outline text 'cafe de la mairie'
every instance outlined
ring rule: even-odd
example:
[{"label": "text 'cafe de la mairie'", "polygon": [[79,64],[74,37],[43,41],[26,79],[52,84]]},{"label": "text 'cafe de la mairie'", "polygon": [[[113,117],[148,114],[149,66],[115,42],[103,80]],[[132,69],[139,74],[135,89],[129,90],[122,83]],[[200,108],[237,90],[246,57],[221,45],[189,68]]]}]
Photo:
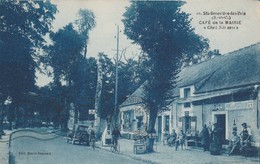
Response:
[{"label": "text 'cafe de la mairie'", "polygon": [[[259,122],[260,118],[259,114],[260,102],[260,43],[252,45],[224,55],[219,55],[211,59],[195,65],[184,68],[179,74],[177,85],[174,91],[173,99],[167,105],[168,110],[159,113],[156,122],[156,130],[157,138],[160,142],[163,131],[165,130],[171,133],[173,128],[177,132],[182,129],[186,133],[194,134],[201,131],[204,124],[209,125],[209,124],[218,123],[224,131],[223,138],[228,139],[232,136],[232,132],[233,126],[237,126],[238,133],[242,130],[241,124],[245,122],[251,128],[252,136],[255,146],[259,146],[260,137]],[[127,99],[120,106],[121,128],[123,134],[128,134],[129,137],[139,130],[144,130],[147,123],[149,115],[145,111],[142,99],[143,97],[143,84]]]}]

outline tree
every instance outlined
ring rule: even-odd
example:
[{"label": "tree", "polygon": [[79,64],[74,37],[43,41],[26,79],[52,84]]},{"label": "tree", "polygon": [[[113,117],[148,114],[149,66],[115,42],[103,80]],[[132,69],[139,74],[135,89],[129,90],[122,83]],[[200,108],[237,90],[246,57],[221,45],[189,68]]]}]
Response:
[{"label": "tree", "polygon": [[[55,6],[48,1],[1,1],[0,6],[0,52],[0,91],[5,97],[10,96],[12,97],[12,106],[18,108],[19,104],[22,103],[22,98],[25,93],[36,90],[35,83],[35,70],[38,66],[37,59],[37,50],[43,46],[44,42],[44,37],[49,31],[55,14],[57,10]],[[10,110],[13,112],[16,110]]]},{"label": "tree", "polygon": [[219,52],[219,50],[214,49],[216,50],[200,53],[202,54],[195,54],[191,57],[184,57],[183,60],[183,67],[187,66],[191,66],[191,65],[200,63],[211,59],[217,56],[218,56],[222,55]]},{"label": "tree", "polygon": [[[146,107],[149,112],[149,123],[147,131],[149,135],[156,132],[154,128],[158,111],[164,109],[166,102],[164,101],[171,99],[171,92],[176,82],[176,75],[178,74],[181,63],[180,62],[185,55],[188,56],[204,51],[208,46],[207,41],[200,36],[195,34],[193,29],[190,24],[189,15],[181,11],[182,2],[178,1],[154,1],[150,2],[146,1],[133,1],[124,14],[123,22],[125,26],[124,33],[136,44],[141,45],[142,51],[148,55],[151,68],[150,75],[145,86],[145,95]],[[147,148],[148,152],[153,151],[153,145],[154,139],[149,138]]]},{"label": "tree", "polygon": [[[61,112],[64,116],[68,115],[68,107],[70,103],[78,105],[80,101],[77,99],[80,99],[81,87],[83,83],[82,74],[82,69],[81,67],[85,61],[85,58],[81,54],[84,46],[84,42],[81,36],[74,28],[72,24],[69,24],[55,33],[50,33],[50,37],[54,43],[47,48],[49,61],[47,59],[49,65],[53,68],[54,80],[54,86],[62,91],[61,83],[64,82],[66,83],[66,92],[62,92],[65,94],[60,95],[62,100],[64,101],[64,107]],[[76,106],[76,114],[78,114],[78,109]],[[65,118],[63,121],[68,122]]]},{"label": "tree", "polygon": [[83,48],[83,39],[74,28],[72,24],[69,24],[63,28],[59,30],[55,33],[51,33],[50,35],[51,41],[52,39],[53,45],[48,46],[49,56],[49,65],[53,68],[54,78],[54,82],[59,83],[63,80],[67,82],[68,86],[72,86],[75,81],[76,72],[80,64],[78,64],[82,61],[81,54],[80,54]]},{"label": "tree", "polygon": [[[79,74],[81,80],[80,87],[80,96],[82,99],[81,104],[85,104],[82,102],[86,101],[85,97],[89,98],[87,99],[90,103],[90,100],[94,100],[93,97],[94,99],[93,95],[95,95],[93,92],[93,86],[89,85],[88,87],[89,82],[92,81],[87,79],[91,79],[91,73],[94,70],[91,70],[91,72],[88,72],[88,68],[91,68],[87,65],[90,64],[87,60],[87,46],[89,38],[89,31],[93,29],[94,28],[96,24],[95,20],[95,16],[93,12],[91,10],[85,9],[80,9],[78,12],[77,19],[75,22],[76,27],[80,35],[82,36],[84,44],[83,55],[84,58],[82,62],[81,67],[82,68]],[[94,106],[94,101],[91,101],[91,106],[93,106],[91,109],[93,109]],[[83,109],[85,105],[84,105],[80,107],[83,107]],[[94,84],[92,83],[90,83],[90,84]],[[92,93],[92,95],[89,94]]]},{"label": "tree", "polygon": [[118,103],[121,104],[125,101],[128,96],[134,92],[137,88],[141,86],[148,77],[149,73],[149,65],[147,64],[148,62],[143,53],[139,58],[139,60],[135,60],[132,58],[128,59],[127,58],[125,62],[119,62],[118,71],[119,69],[118,78]]},{"label": "tree", "polygon": [[[95,58],[91,57],[86,59],[86,64],[82,64],[87,67],[84,69],[85,71],[84,73],[86,74],[85,79],[83,75],[83,82],[82,84],[78,84],[81,86],[82,93],[79,106],[80,106],[80,118],[78,119],[87,120],[85,119],[91,120],[95,118],[93,116],[88,114],[88,110],[90,109],[94,109],[95,103],[95,94],[97,82],[97,61]],[[83,88],[82,86],[83,84],[84,86]],[[83,68],[82,69],[83,71]]]},{"label": "tree", "polygon": [[95,20],[95,16],[93,12],[90,10],[84,9],[80,9],[78,13],[78,17],[75,23],[77,23],[76,24],[78,28],[79,33],[83,36],[84,44],[84,56],[86,59],[87,51],[87,47],[89,36],[89,31],[93,29],[94,28],[96,24]]},{"label": "tree", "polygon": [[107,119],[105,118],[110,117],[113,115],[114,103],[114,95],[115,77],[115,66],[111,60],[111,59],[107,57],[107,55],[103,53],[99,53],[99,62],[101,66],[102,72],[102,76],[101,81],[102,79],[101,85],[102,83],[101,92],[101,99],[100,108],[97,115],[103,119]]}]

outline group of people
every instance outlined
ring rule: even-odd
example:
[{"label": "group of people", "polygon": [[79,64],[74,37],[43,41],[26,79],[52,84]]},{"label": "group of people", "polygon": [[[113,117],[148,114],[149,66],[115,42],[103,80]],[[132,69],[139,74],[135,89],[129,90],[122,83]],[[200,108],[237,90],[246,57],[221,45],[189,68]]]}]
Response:
[{"label": "group of people", "polygon": [[[89,126],[87,130],[88,136],[88,141],[91,142],[95,142],[96,138],[96,129],[94,125],[94,122],[92,122],[90,126]],[[117,125],[113,130],[112,133],[112,144],[116,144],[117,145],[119,137],[121,137],[121,134]]]},{"label": "group of people", "polygon": [[[214,124],[214,128],[213,130],[209,127],[206,126],[208,125],[204,125],[203,129],[200,134],[201,138],[201,142],[205,151],[209,151],[214,154],[220,154],[220,150],[221,150],[224,139],[222,136],[224,135],[223,129],[220,128],[217,123]],[[251,136],[251,131],[248,127],[246,123],[243,123],[242,126],[243,127],[242,131],[241,131],[238,136],[236,128],[234,129],[233,130],[232,134],[233,134],[232,138],[229,140],[229,144],[228,149],[229,155],[235,154],[236,153],[243,152],[246,147],[249,146],[250,146]]]},{"label": "group of people", "polygon": [[248,127],[246,123],[244,123],[242,124],[243,128],[242,131],[238,134],[240,135],[239,137],[236,130],[232,132],[233,135],[229,143],[229,155],[230,155],[241,152],[245,151],[245,148],[251,146],[251,131],[249,127]]},{"label": "group of people", "polygon": [[213,123],[214,127],[212,130],[211,124],[208,126],[205,124],[201,132],[200,131],[201,143],[203,146],[204,151],[211,151],[212,154],[219,154],[222,147],[223,141],[224,140],[223,136],[224,132],[222,128],[216,123]]},{"label": "group of people", "polygon": [[186,135],[185,134],[182,129],[181,131],[180,129],[180,133],[178,134],[176,133],[174,129],[173,129],[171,134],[168,134],[166,130],[165,131],[163,138],[164,136],[164,142],[169,146],[175,146],[175,150],[177,151],[179,146],[181,146],[182,150],[184,148],[185,144]]},{"label": "group of people", "polygon": [[[201,138],[201,142],[204,151],[210,151],[211,154],[220,154],[221,148],[222,150],[222,145],[225,139],[223,133],[224,135],[224,131],[217,123],[213,123],[214,127],[212,129],[211,124],[208,126],[205,124],[202,130],[197,136]],[[239,135],[238,135],[236,130],[233,130],[232,134],[233,134],[232,138],[229,141],[229,155],[240,152],[243,152],[246,147],[250,146],[251,138],[251,131],[249,127],[248,127],[246,123],[242,123],[243,128]],[[173,129],[171,134],[170,134],[165,130],[164,129],[163,139],[164,145],[173,146],[175,146],[175,150],[178,150],[179,145],[183,149],[185,145],[185,142],[186,136],[182,129],[179,134],[176,133],[174,129]]]}]

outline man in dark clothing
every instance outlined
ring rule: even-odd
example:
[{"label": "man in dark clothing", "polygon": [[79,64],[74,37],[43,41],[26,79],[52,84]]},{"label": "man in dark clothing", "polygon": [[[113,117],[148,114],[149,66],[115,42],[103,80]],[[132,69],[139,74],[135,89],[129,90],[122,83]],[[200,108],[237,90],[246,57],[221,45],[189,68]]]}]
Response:
[{"label": "man in dark clothing", "polygon": [[221,149],[222,145],[222,141],[221,136],[222,130],[218,125],[216,122],[214,125],[213,133],[212,131],[213,135],[213,142],[217,143],[220,147]]},{"label": "man in dark clothing", "polygon": [[115,143],[117,145],[118,144],[118,140],[120,136],[121,138],[121,134],[117,126],[116,126],[114,130],[113,128],[112,135],[112,142],[115,146]]},{"label": "man in dark clothing", "polygon": [[213,141],[210,145],[210,153],[213,155],[219,155],[222,148],[222,139],[221,141],[222,130],[218,125],[217,123],[214,123],[214,128],[212,132],[213,136],[212,141]]},{"label": "man in dark clothing", "polygon": [[242,126],[243,126],[243,130],[240,132],[241,140],[242,138],[241,147],[241,151],[244,152],[244,149],[247,147],[252,146],[250,145],[251,137],[251,132],[250,128],[248,128],[246,123],[243,123]]},{"label": "man in dark clothing", "polygon": [[209,150],[209,146],[210,138],[209,131],[206,125],[207,124],[205,124],[202,130],[201,135],[201,142],[203,146],[204,150],[205,151]]}]

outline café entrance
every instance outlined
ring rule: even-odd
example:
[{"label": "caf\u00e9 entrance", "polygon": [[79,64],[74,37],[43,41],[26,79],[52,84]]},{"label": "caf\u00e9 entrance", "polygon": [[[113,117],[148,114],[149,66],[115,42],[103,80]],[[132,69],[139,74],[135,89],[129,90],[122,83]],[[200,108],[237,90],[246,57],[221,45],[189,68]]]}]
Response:
[{"label": "caf\u00e9 entrance", "polygon": [[228,118],[227,112],[223,111],[221,112],[214,112],[212,113],[213,119],[212,118],[213,123],[217,123],[221,130],[221,135],[222,133],[221,137],[224,142],[227,138],[228,140],[229,135],[228,137],[228,125],[227,116]]}]

